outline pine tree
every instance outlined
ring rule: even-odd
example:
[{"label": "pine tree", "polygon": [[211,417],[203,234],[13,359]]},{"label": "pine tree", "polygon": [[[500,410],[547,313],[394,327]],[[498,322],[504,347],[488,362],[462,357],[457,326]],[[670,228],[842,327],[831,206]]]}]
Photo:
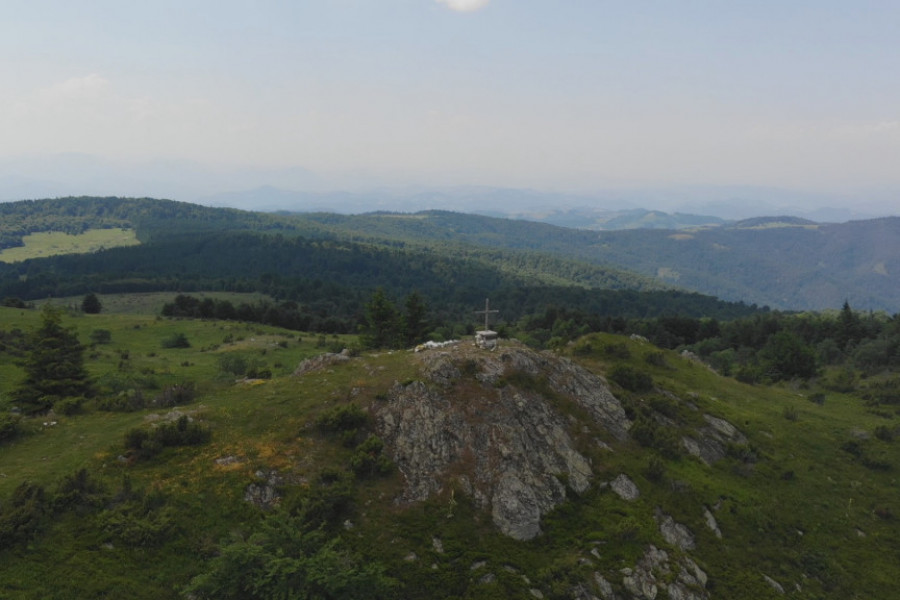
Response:
[{"label": "pine tree", "polygon": [[428,324],[426,319],[427,307],[421,295],[414,291],[406,297],[404,306],[405,310],[403,317],[402,332],[406,346],[412,346],[423,341],[426,334]]},{"label": "pine tree", "polygon": [[83,353],[84,347],[79,341],[73,330],[62,326],[60,312],[49,305],[44,306],[41,327],[31,334],[28,346],[29,350],[23,365],[27,375],[13,395],[23,412],[34,413],[45,411],[51,407],[56,400],[67,397],[83,396],[90,393],[90,381],[84,366]]},{"label": "pine tree", "polygon": [[83,297],[81,308],[84,313],[92,314],[96,314],[100,313],[102,309],[102,305],[97,296],[93,293],[89,293]]},{"label": "pine tree", "polygon": [[366,306],[366,327],[361,339],[364,346],[371,348],[394,348],[398,339],[398,317],[396,309],[387,296],[382,288],[378,288]]}]

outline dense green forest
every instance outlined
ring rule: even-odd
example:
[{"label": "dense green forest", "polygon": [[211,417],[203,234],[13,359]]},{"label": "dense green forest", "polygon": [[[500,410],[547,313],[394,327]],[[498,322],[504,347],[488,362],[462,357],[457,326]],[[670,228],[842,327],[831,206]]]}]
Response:
[{"label": "dense green forest", "polygon": [[6,203],[0,206],[0,248],[19,245],[25,233],[52,230],[79,232],[91,227],[132,227],[142,242],[207,233],[280,233],[287,238],[299,237],[376,248],[435,254],[447,259],[467,259],[543,284],[644,290],[676,287],[726,299],[785,310],[838,309],[845,299],[861,309],[897,312],[900,289],[894,276],[899,271],[900,219],[888,218],[837,224],[819,224],[787,217],[764,218],[714,226],[674,230],[587,231],[533,222],[438,211],[411,214],[373,213],[364,215],[308,214],[267,214],[148,199],[94,198],[63,199]]},{"label": "dense green forest", "polygon": [[[54,227],[60,210],[80,221],[79,227],[133,226],[143,243],[139,246],[115,248],[89,254],[65,255],[0,265],[0,297],[28,300],[85,294],[166,291],[186,293],[205,291],[261,292],[273,298],[274,306],[256,306],[254,321],[326,332],[353,332],[360,325],[366,300],[379,287],[395,302],[416,291],[424,297],[441,326],[469,323],[471,312],[489,295],[503,311],[503,320],[513,322],[550,304],[603,316],[646,317],[671,313],[697,317],[731,318],[752,312],[754,307],[718,301],[708,296],[667,290],[645,278],[619,270],[534,251],[543,241],[536,234],[528,249],[509,249],[469,246],[446,235],[430,242],[397,236],[398,230],[372,228],[365,236],[344,227],[347,219],[334,215],[311,215],[301,218],[216,209],[166,201],[80,198],[6,205],[11,229],[18,218],[20,228]],[[428,223],[420,219],[395,217],[389,220]]]}]

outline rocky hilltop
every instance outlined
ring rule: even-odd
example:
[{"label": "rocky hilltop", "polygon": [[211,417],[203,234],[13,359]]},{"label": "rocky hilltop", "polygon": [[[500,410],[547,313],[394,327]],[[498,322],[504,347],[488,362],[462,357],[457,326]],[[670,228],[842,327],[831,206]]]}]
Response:
[{"label": "rocky hilltop", "polygon": [[[608,441],[624,440],[631,425],[620,402],[612,395],[603,379],[569,361],[512,344],[495,352],[480,351],[464,343],[449,348],[421,353],[423,379],[395,385],[384,402],[375,405],[376,428],[393,454],[392,458],[407,481],[400,502],[423,500],[454,483],[474,498],[477,504],[490,510],[496,525],[506,534],[522,541],[539,535],[541,516],[565,500],[568,489],[576,493],[586,491],[595,475],[589,450],[606,447]],[[574,419],[574,412],[581,413],[586,419]]]},{"label": "rocky hilltop", "polygon": [[[636,502],[641,492],[626,474],[611,475],[604,470],[603,457],[630,440],[629,430],[634,424],[604,378],[556,354],[535,351],[512,341],[491,353],[466,343],[418,354],[421,378],[396,384],[373,408],[375,427],[406,483],[396,502],[402,504],[424,500],[449,488],[467,493],[479,507],[490,512],[496,528],[514,539],[529,540],[541,535],[541,517],[565,501],[569,495],[583,493],[593,485],[608,488],[624,502]],[[694,533],[656,507],[656,528],[671,547],[669,552],[651,545],[633,566],[614,576],[622,582],[610,583],[608,573],[595,572],[592,579],[572,589],[576,598],[654,598],[664,589],[670,598],[707,599],[706,574],[687,553],[695,548]],[[680,439],[685,450],[707,463],[717,460],[722,445],[743,435],[724,420],[703,414],[702,425]]]}]

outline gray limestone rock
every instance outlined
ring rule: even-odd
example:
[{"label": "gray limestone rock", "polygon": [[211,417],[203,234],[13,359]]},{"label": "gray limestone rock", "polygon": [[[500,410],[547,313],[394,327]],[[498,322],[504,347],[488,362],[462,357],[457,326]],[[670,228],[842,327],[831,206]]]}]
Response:
[{"label": "gray limestone rock", "polygon": [[747,439],[736,427],[727,421],[707,414],[703,414],[708,425],[697,430],[697,438],[686,436],[682,438],[682,445],[688,453],[699,458],[709,466],[724,458],[728,444],[747,444]]},{"label": "gray limestone rock", "polygon": [[678,523],[669,515],[662,512],[661,509],[657,508],[654,515],[657,521],[661,533],[664,539],[670,544],[684,550],[692,550],[695,546],[695,541],[693,533],[685,525]]},{"label": "gray limestone rock", "polygon": [[640,496],[640,492],[636,485],[626,474],[620,474],[610,484],[613,491],[623,499],[629,501],[634,501]]},{"label": "gray limestone rock", "polygon": [[704,516],[707,527],[715,534],[717,538],[722,539],[722,533],[718,525],[717,521],[711,511],[706,507],[704,507]]},{"label": "gray limestone rock", "polygon": [[[443,352],[422,353],[424,380],[392,387],[387,400],[373,405],[376,430],[406,483],[398,503],[421,501],[442,491],[453,481],[482,507],[489,508],[495,524],[508,536],[524,540],[540,535],[540,517],[566,499],[567,489],[579,493],[588,489],[594,474],[589,460],[578,450],[573,436],[584,431],[558,410],[548,396],[568,398],[592,416],[595,425],[616,439],[624,439],[631,424],[619,402],[608,390],[603,380],[569,361],[518,346],[504,345],[502,350],[491,353],[455,346]],[[463,396],[457,384],[466,377],[468,373]]]},{"label": "gray limestone rock", "polygon": [[293,376],[301,376],[305,374],[323,369],[333,365],[345,362],[350,360],[349,352],[345,350],[340,353],[325,353],[302,361],[295,370]]},{"label": "gray limestone rock", "polygon": [[778,594],[784,595],[785,591],[782,585],[771,577],[767,575],[763,574],[764,579]]}]

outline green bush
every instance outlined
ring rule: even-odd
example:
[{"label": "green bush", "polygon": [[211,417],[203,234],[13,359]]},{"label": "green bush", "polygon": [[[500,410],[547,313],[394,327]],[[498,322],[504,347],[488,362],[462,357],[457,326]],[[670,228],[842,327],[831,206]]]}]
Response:
[{"label": "green bush", "polygon": [[58,400],[54,402],[53,407],[54,412],[68,416],[71,416],[82,412],[85,399],[84,397],[66,397]]},{"label": "green bush", "polygon": [[893,441],[894,437],[894,429],[891,428],[884,425],[880,425],[875,428],[875,437],[883,441],[888,442]]},{"label": "green bush", "polygon": [[151,404],[156,407],[171,407],[184,405],[193,402],[196,396],[196,392],[193,382],[184,382],[184,383],[165,386],[161,392],[155,396]]},{"label": "green bush", "polygon": [[243,376],[247,370],[247,362],[246,358],[238,354],[228,353],[218,357],[218,369],[224,373],[238,377]]},{"label": "green bush", "polygon": [[17,415],[4,414],[0,416],[0,443],[12,440],[21,433],[20,426],[20,417]]},{"label": "green bush", "polygon": [[189,341],[184,333],[176,333],[162,341],[162,347],[167,349],[178,348],[189,348],[191,345]]},{"label": "green bush", "polygon": [[606,344],[603,349],[604,353],[608,357],[620,359],[630,359],[631,353],[625,343],[620,342],[618,343],[614,343]]},{"label": "green bush", "polygon": [[326,411],[317,418],[316,423],[317,427],[322,430],[329,433],[336,433],[349,431],[358,429],[366,424],[368,420],[368,414],[358,406],[353,404],[338,406]]},{"label": "green bush", "polygon": [[609,374],[609,378],[624,389],[638,393],[647,392],[653,389],[653,381],[650,375],[626,365],[616,365]]},{"label": "green bush", "polygon": [[133,412],[145,408],[146,404],[145,397],[140,389],[130,389],[121,391],[117,394],[105,397],[98,402],[98,409],[111,412]]},{"label": "green bush", "polygon": [[393,465],[389,459],[382,454],[383,446],[383,441],[378,437],[374,435],[370,435],[365,441],[356,448],[354,453],[350,460],[350,466],[352,471],[359,477],[367,477],[377,475],[387,475],[391,473],[393,469]]},{"label": "green bush", "polygon": [[152,429],[132,428],[125,433],[124,446],[131,456],[137,459],[147,459],[153,457],[167,447],[173,447],[199,445],[208,442],[211,438],[211,432],[208,428],[190,420],[188,416],[182,415],[174,422],[160,424]]},{"label": "green bush", "polygon": [[22,542],[32,537],[41,526],[45,516],[49,511],[49,501],[43,487],[39,485],[24,481],[16,488],[8,501],[0,505],[0,548],[7,548],[15,543]]}]

